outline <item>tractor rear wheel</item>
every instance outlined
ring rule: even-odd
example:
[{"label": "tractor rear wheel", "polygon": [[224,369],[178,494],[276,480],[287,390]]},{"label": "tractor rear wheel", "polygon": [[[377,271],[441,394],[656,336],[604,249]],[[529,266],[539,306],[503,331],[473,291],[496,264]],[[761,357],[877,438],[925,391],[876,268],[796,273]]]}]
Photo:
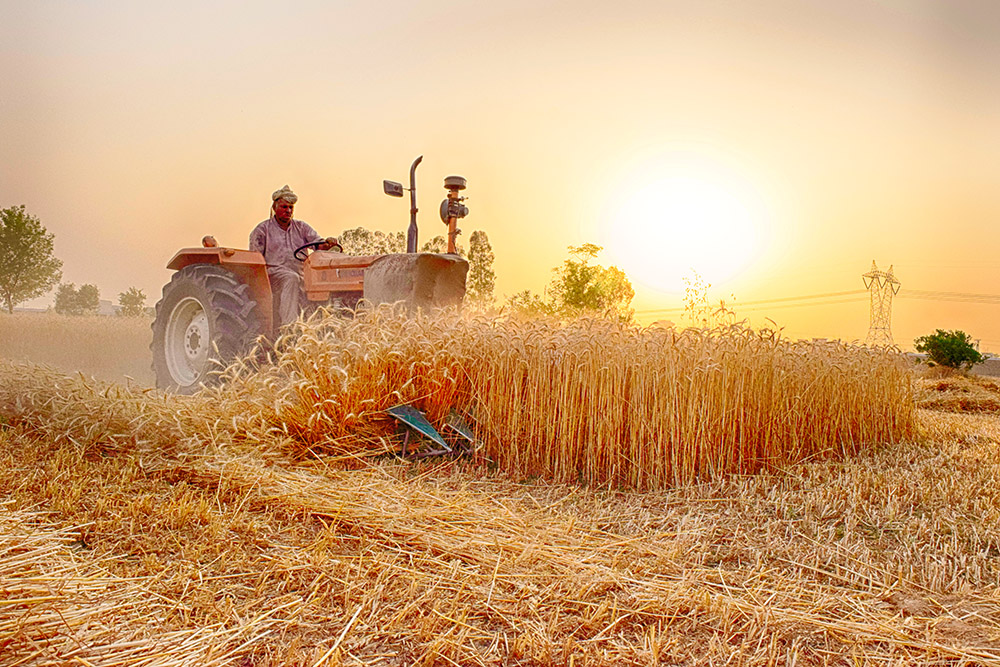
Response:
[{"label": "tractor rear wheel", "polygon": [[163,289],[162,297],[156,305],[156,315],[152,326],[153,338],[150,346],[157,387],[183,394],[193,394],[203,385],[210,385],[218,380],[219,372],[235,358],[247,352],[262,331],[257,302],[250,297],[248,285],[227,269],[211,264],[192,264],[178,271]]}]

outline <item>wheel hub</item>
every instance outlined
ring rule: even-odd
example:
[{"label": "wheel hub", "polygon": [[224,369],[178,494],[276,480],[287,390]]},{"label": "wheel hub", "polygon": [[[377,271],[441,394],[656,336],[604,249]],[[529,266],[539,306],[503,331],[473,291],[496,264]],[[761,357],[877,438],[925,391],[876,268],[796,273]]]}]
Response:
[{"label": "wheel hub", "polygon": [[164,347],[166,366],[173,380],[180,386],[190,386],[202,380],[208,366],[211,347],[211,335],[208,316],[201,302],[193,297],[186,297],[178,302],[171,312],[166,325]]},{"label": "wheel hub", "polygon": [[188,358],[192,360],[198,359],[204,353],[203,343],[207,338],[207,322],[203,313],[189,325],[185,334],[185,352]]}]

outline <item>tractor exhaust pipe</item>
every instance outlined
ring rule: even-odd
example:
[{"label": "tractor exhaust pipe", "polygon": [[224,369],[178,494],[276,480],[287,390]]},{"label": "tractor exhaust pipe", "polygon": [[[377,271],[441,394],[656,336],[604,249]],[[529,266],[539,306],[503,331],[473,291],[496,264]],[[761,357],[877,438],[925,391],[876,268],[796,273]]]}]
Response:
[{"label": "tractor exhaust pipe", "polygon": [[[462,203],[467,198],[459,194],[467,187],[466,178],[459,176],[454,175],[444,178],[444,187],[448,191],[447,198],[440,204],[440,219],[448,226],[447,241],[447,252],[455,255],[457,246],[456,237],[462,232],[457,226],[458,220],[468,215],[469,209]],[[417,167],[421,162],[424,156],[418,156],[410,166],[410,221],[407,233],[407,254],[417,254],[418,240],[417,213],[415,173]],[[402,197],[404,189],[401,183],[387,180],[383,180],[383,189],[385,194],[395,197]]]},{"label": "tractor exhaust pipe", "polygon": [[410,214],[410,221],[407,233],[407,253],[416,253],[418,242],[418,231],[416,218],[418,210],[416,202],[416,196],[415,173],[417,166],[421,163],[423,156],[418,156],[411,165],[410,170],[410,199],[411,203]]}]

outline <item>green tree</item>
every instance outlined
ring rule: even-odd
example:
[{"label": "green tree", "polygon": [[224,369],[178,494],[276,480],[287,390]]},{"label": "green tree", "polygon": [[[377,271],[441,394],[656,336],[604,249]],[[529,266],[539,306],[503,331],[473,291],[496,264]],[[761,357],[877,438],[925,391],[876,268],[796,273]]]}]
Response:
[{"label": "green tree", "polygon": [[[420,252],[441,253],[445,253],[447,249],[447,241],[445,237],[439,235],[425,242],[420,248]],[[460,249],[456,245],[456,250]]]},{"label": "green tree", "polygon": [[374,255],[398,253],[406,252],[406,237],[404,231],[387,233],[378,230],[373,231],[360,227],[345,230],[338,238],[345,254],[356,255]]},{"label": "green tree", "polygon": [[74,283],[61,283],[56,290],[54,308],[55,312],[61,314],[76,314],[76,305],[77,291]]},{"label": "green tree", "polygon": [[565,260],[561,266],[554,269],[555,276],[550,285],[550,297],[555,310],[564,314],[579,314],[587,311],[612,313],[625,318],[631,318],[631,310],[629,306],[634,295],[634,291],[624,272],[614,266],[606,268],[598,264],[590,263],[603,248],[594,244],[586,243],[580,246],[568,248],[572,258]]},{"label": "green tree", "polygon": [[506,304],[511,310],[529,315],[544,314],[571,316],[586,314],[603,314],[627,320],[633,315],[630,306],[634,291],[626,275],[616,267],[606,267],[590,263],[603,247],[588,243],[581,246],[568,248],[571,255],[562,265],[553,269],[554,276],[545,299],[526,290],[508,298]]},{"label": "green tree", "polygon": [[73,283],[61,283],[57,289],[55,299],[55,311],[60,314],[71,315],[81,315],[96,314],[100,306],[99,290],[96,285],[88,284],[81,285],[78,290]]},{"label": "green tree", "polygon": [[956,330],[952,331],[937,329],[934,333],[915,339],[915,346],[917,351],[928,355],[928,360],[935,364],[955,369],[969,370],[974,364],[983,362],[986,358],[976,350],[969,335],[964,332]]},{"label": "green tree", "polygon": [[82,284],[77,293],[77,298],[79,307],[83,314],[96,314],[100,307],[100,297],[98,288],[92,284]]},{"label": "green tree", "polygon": [[511,296],[506,299],[506,307],[513,312],[529,316],[545,315],[549,315],[553,314],[553,310],[550,304],[545,301],[539,296],[533,293],[529,290],[524,290]]},{"label": "green tree", "polygon": [[[485,231],[474,231],[470,239],[470,249],[468,253],[460,243],[456,243],[456,254],[467,258],[470,264],[469,274],[467,282],[469,298],[483,304],[492,303],[494,290],[495,274],[493,269],[494,255]],[[345,254],[356,255],[372,255],[402,253],[406,252],[406,235],[402,232],[387,233],[358,227],[343,232],[338,238]],[[447,249],[447,238],[443,235],[438,235],[424,242],[420,248],[419,252],[444,253]]]},{"label": "green tree", "polygon": [[138,317],[145,314],[145,308],[146,296],[142,290],[134,287],[130,287],[126,291],[119,294],[119,315],[129,317]]},{"label": "green tree", "polygon": [[495,274],[493,267],[495,256],[492,250],[487,234],[482,231],[474,231],[470,238],[470,245],[468,258],[469,264],[469,271],[467,283],[469,296],[475,302],[484,306],[489,306],[494,302]]},{"label": "green tree", "polygon": [[[456,243],[456,253],[469,260],[469,272],[467,282],[468,299],[483,305],[492,304],[494,296],[495,273],[493,269],[494,255],[486,233],[481,231],[474,231],[470,239],[470,248],[469,253],[461,244]],[[356,255],[374,255],[400,253],[406,252],[406,235],[403,231],[387,233],[359,227],[345,230],[338,238],[345,254]],[[447,249],[447,238],[443,235],[438,235],[424,242],[420,248],[419,252],[444,253]]]},{"label": "green tree", "polygon": [[[377,230],[374,231],[361,227],[345,230],[338,238],[345,254],[356,255],[372,255],[402,253],[406,253],[406,234],[401,231],[388,233]],[[447,240],[445,236],[439,235],[428,240],[419,248],[419,252],[445,253],[447,248]],[[464,247],[458,242],[455,249],[459,255],[465,257],[466,253]]]},{"label": "green tree", "polygon": [[[439,253],[445,253],[447,250],[447,238],[440,234],[425,242],[420,248],[420,252]],[[466,253],[465,249],[461,244],[456,242],[456,254],[462,257],[466,257]]]},{"label": "green tree", "polygon": [[52,289],[61,279],[62,262],[53,256],[53,235],[48,233],[37,217],[27,214],[24,205],[0,209],[0,301],[10,314],[18,303],[43,295]]}]

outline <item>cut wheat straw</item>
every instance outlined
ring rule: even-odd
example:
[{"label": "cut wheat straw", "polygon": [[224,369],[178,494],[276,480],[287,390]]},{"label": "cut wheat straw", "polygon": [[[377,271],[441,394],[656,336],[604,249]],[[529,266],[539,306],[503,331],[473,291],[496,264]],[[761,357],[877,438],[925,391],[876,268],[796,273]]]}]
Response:
[{"label": "cut wheat straw", "polygon": [[[324,321],[277,345],[274,365],[251,376],[248,361],[218,390],[183,398],[0,361],[0,509],[0,664],[194,665],[479,664],[485,665],[784,664],[990,664],[1000,662],[1000,421],[989,415],[920,413],[902,403],[912,386],[883,353],[729,333],[603,330],[600,325],[461,320],[402,321]],[[701,438],[697,456],[707,457],[715,422],[738,423],[722,389],[737,385],[744,417],[759,409],[766,469],[755,475],[728,474],[720,463],[696,474],[703,481],[645,493],[510,477],[473,462],[447,459],[417,465],[364,455],[390,448],[393,430],[381,411],[394,400],[419,406],[438,422],[453,406],[474,414],[490,455],[558,461],[573,445],[560,441],[537,453],[524,433],[542,433],[532,420],[561,418],[557,410],[490,416],[490,395],[517,394],[526,405],[561,376],[559,406],[586,406],[568,364],[582,377],[593,367],[580,350],[600,350],[599,405],[611,410],[620,395],[657,397],[655,373],[646,378],[625,349],[642,350],[636,341],[677,343],[676,371],[676,404],[690,410],[671,427]],[[579,413],[577,423],[600,447],[581,470],[623,465],[601,421]],[[492,372],[519,365],[520,385],[491,387],[471,359]],[[846,445],[830,456],[807,440],[825,437],[820,416]],[[518,336],[507,359],[488,343]],[[519,437],[504,445],[493,432],[501,427]],[[925,441],[901,439],[906,428],[915,436],[919,419]],[[768,400],[787,412],[770,422]],[[773,368],[745,364],[748,359],[771,360]],[[631,369],[613,380],[616,365]]]},{"label": "cut wheat straw", "polygon": [[[26,665],[80,659],[81,664],[485,664],[592,665],[706,663],[765,665],[781,662],[885,664],[986,663],[999,660],[1000,596],[996,589],[1000,504],[997,453],[1000,425],[984,417],[924,417],[932,444],[899,446],[860,456],[858,463],[833,461],[795,466],[775,475],[744,477],[657,494],[594,492],[568,486],[512,483],[451,462],[415,468],[397,463],[350,471],[277,465],[248,449],[237,455],[204,442],[201,455],[149,456],[154,436],[133,439],[131,448],[96,449],[74,437],[59,445],[23,431],[42,415],[0,432],[0,492],[11,498],[0,561],[5,596],[17,603],[0,609],[0,625]],[[65,413],[47,432],[83,435]],[[45,515],[18,508],[44,506]]]}]

